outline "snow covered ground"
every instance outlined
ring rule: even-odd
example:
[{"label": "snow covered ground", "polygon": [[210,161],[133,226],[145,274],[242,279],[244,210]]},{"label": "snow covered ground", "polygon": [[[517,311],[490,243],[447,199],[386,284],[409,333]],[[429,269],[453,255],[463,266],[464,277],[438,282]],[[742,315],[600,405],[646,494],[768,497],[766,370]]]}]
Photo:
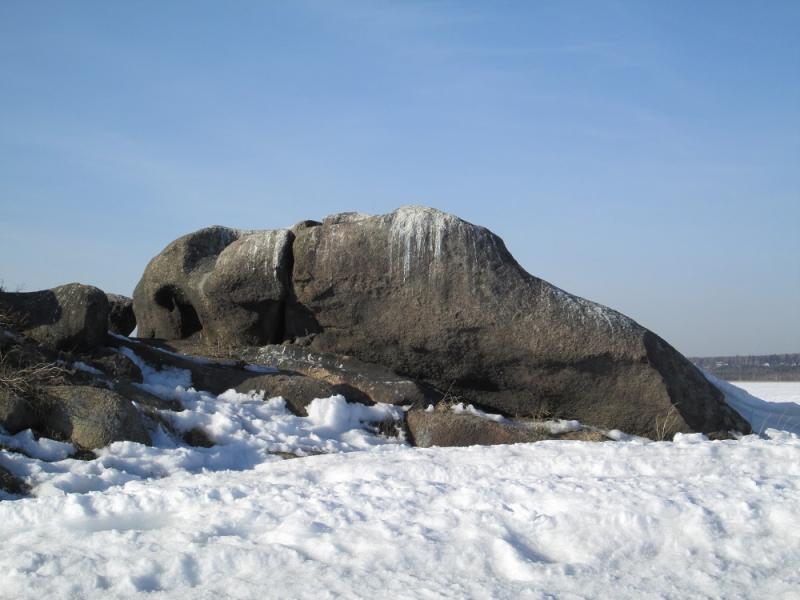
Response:
[{"label": "snow covered ground", "polygon": [[[800,437],[765,426],[764,435],[711,443],[699,435],[680,435],[672,442],[631,441],[599,443],[560,441],[490,447],[416,449],[360,427],[391,416],[396,408],[351,406],[338,397],[316,401],[305,419],[289,414],[283,402],[230,392],[217,397],[190,389],[187,372],[144,370],[149,390],[181,401],[188,410],[164,415],[177,430],[201,427],[218,443],[214,448],[190,448],[161,432],[153,449],[125,441],[102,450],[93,462],[66,459],[70,446],[21,434],[0,437],[2,443],[24,448],[32,457],[2,451],[0,464],[31,482],[37,497],[0,502],[0,598],[292,598],[296,597],[479,598],[796,598],[800,583]],[[752,409],[747,418],[787,426],[786,396],[760,399],[720,382],[730,401]],[[767,400],[776,400],[784,419],[770,416]],[[305,454],[303,458],[281,460],[275,451]]]}]

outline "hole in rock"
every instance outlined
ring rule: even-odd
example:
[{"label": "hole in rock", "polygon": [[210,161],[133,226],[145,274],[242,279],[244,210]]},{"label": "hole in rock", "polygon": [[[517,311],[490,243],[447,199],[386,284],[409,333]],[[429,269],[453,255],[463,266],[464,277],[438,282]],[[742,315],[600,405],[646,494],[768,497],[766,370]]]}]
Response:
[{"label": "hole in rock", "polygon": [[201,331],[203,328],[196,311],[192,305],[188,303],[176,302],[176,306],[180,316],[180,329],[181,337],[184,338],[188,337],[197,332]]},{"label": "hole in rock", "polygon": [[164,287],[157,291],[154,298],[156,304],[177,316],[177,320],[178,336],[183,339],[189,337],[195,333],[201,331],[203,327],[198,315],[192,304],[185,300],[180,291],[172,287]]}]

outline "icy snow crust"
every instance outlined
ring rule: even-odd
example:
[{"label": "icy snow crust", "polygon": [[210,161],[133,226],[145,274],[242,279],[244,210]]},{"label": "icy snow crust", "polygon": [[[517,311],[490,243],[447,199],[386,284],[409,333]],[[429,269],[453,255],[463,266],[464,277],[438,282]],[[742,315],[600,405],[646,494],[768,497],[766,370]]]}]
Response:
[{"label": "icy snow crust", "polygon": [[[349,405],[340,397],[316,400],[305,419],[289,414],[282,400],[228,392],[217,397],[191,389],[188,371],[156,371],[141,363],[149,391],[182,401],[187,411],[163,413],[178,430],[201,427],[219,444],[212,448],[189,448],[161,431],[153,448],[129,442],[111,444],[93,461],[65,460],[72,446],[23,434],[0,437],[0,443],[21,448],[32,457],[0,451],[0,464],[34,483],[36,497],[0,503],[0,598],[318,598],[322,597],[459,598],[581,598],[792,597],[800,586],[800,538],[797,533],[800,504],[800,437],[768,428],[766,436],[711,443],[701,435],[677,435],[674,442],[631,441],[600,443],[557,441],[490,447],[417,449],[363,430],[363,423],[394,415],[395,407]],[[334,453],[282,461],[272,453],[277,450],[310,454],[320,451]],[[473,415],[480,411],[463,406],[456,409]],[[742,391],[725,389],[728,399]]]}]

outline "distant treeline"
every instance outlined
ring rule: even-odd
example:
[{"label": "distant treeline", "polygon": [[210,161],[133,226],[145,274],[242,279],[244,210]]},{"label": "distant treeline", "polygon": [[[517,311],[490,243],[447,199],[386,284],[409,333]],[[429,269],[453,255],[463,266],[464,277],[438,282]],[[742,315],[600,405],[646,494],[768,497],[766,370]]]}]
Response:
[{"label": "distant treeline", "polygon": [[800,381],[800,354],[794,354],[755,355],[745,356],[690,358],[694,364],[720,378],[729,381]]}]

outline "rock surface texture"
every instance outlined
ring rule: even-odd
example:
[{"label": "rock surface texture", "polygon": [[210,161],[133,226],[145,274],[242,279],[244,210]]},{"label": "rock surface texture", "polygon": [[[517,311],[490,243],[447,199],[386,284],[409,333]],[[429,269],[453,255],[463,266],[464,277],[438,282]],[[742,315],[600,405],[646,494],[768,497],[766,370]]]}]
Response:
[{"label": "rock surface texture", "polygon": [[602,441],[606,439],[601,433],[590,431],[569,431],[562,433],[553,433],[540,424],[509,420],[498,422],[468,414],[455,414],[450,411],[428,411],[416,409],[406,412],[406,425],[412,444],[418,447],[489,445],[537,442],[550,439],[573,439],[589,441]]},{"label": "rock surface texture", "polygon": [[590,425],[661,438],[676,432],[750,431],[747,422],[725,404],[721,395],[689,361],[659,337],[619,312],[567,293],[527,273],[511,256],[501,239],[488,230],[431,208],[410,206],[379,216],[347,213],[330,216],[321,223],[306,221],[289,230],[245,231],[213,226],[175,240],[149,263],[133,297],[140,336],[171,339],[196,338],[218,347],[290,342],[315,351],[351,356],[427,383],[452,396],[507,415],[578,419]]},{"label": "rock surface texture", "polygon": [[93,348],[103,344],[106,336],[109,311],[108,301],[104,292],[96,287],[75,283],[71,283],[48,290],[32,292],[0,292],[0,311],[13,326],[29,337],[50,348],[68,350]]},{"label": "rock surface texture", "polygon": [[106,294],[108,299],[109,307],[108,330],[117,334],[127,336],[133,332],[136,326],[136,319],[133,310],[133,304],[132,299],[125,296],[114,294]]},{"label": "rock surface texture", "polygon": [[115,441],[128,440],[150,445],[151,440],[141,416],[129,400],[110,390],[86,386],[50,386],[43,389],[44,393],[40,401],[44,408],[42,429],[51,437],[68,440],[82,448],[101,448]]}]

